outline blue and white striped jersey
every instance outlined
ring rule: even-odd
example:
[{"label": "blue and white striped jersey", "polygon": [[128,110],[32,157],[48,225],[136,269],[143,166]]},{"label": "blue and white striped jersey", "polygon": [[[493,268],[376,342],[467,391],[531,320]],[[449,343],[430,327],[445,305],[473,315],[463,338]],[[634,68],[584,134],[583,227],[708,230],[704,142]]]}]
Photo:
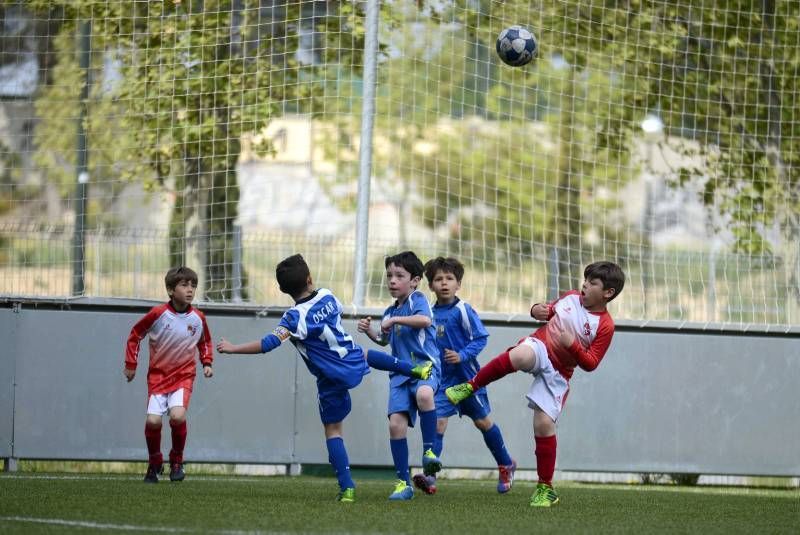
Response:
[{"label": "blue and white striped jersey", "polygon": [[[447,387],[462,383],[474,377],[480,368],[477,357],[487,344],[489,335],[474,309],[466,302],[456,298],[453,303],[442,305],[435,304],[432,308],[434,324],[436,329],[436,343],[442,363],[441,382],[441,387]],[[459,353],[461,362],[457,364],[450,364],[444,361],[444,349],[450,349]]]},{"label": "blue and white striped jersey", "polygon": [[343,330],[341,323],[342,304],[328,289],[320,288],[285,312],[275,330],[261,340],[263,353],[270,351],[289,338],[299,352],[310,372],[319,379],[328,379],[349,388],[356,386],[369,371],[362,348],[354,343],[352,337]]},{"label": "blue and white striped jersey", "polygon": [[[440,370],[439,352],[435,342],[435,331],[433,324],[425,329],[418,329],[404,325],[396,324],[388,334],[388,340],[392,349],[392,355],[398,359],[415,363],[427,360],[432,361],[437,372]],[[430,305],[423,293],[417,290],[413,292],[403,304],[398,306],[397,302],[385,310],[383,317],[384,321],[390,317],[422,315],[429,317],[433,320]],[[391,372],[391,385],[401,384],[410,378]]]}]

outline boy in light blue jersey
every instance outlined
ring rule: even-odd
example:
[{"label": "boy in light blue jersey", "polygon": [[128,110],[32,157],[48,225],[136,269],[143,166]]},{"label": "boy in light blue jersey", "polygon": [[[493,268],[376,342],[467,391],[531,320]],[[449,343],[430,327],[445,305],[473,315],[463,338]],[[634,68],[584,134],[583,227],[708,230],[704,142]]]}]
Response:
[{"label": "boy in light blue jersey", "polygon": [[276,275],[281,291],[290,295],[295,301],[295,305],[286,311],[275,329],[260,340],[237,345],[222,338],[217,345],[218,352],[248,354],[265,353],[277,348],[288,339],[294,344],[309,370],[317,379],[320,418],[324,427],[329,458],[337,477],[340,489],[337,499],[342,502],[355,502],[355,484],[351,478],[349,462],[342,435],[342,422],[351,411],[351,400],[349,390],[359,385],[369,370],[361,347],[355,344],[351,336],[344,331],[341,324],[342,304],[328,289],[315,289],[308,266],[300,254],[285,259],[277,265]]},{"label": "boy in light blue jersey", "polygon": [[423,365],[432,370],[428,379],[418,379],[406,376],[394,371],[390,373],[390,387],[388,410],[391,451],[398,479],[389,500],[410,500],[415,496],[410,477],[408,444],[406,437],[409,426],[414,427],[418,411],[423,443],[422,465],[425,474],[433,476],[441,470],[441,463],[433,451],[436,435],[436,410],[434,400],[437,389],[440,366],[430,305],[425,297],[417,288],[423,273],[423,264],[413,252],[406,251],[385,259],[387,289],[396,301],[384,313],[378,333],[371,330],[371,317],[362,318],[358,323],[358,330],[380,345],[391,345],[392,354],[388,355],[377,350],[369,350],[367,358],[371,366],[378,367],[382,360],[389,366],[394,362],[400,362],[416,366]]},{"label": "boy in light blue jersey", "polygon": [[[445,395],[446,388],[466,381],[475,376],[480,368],[477,358],[486,345],[489,335],[474,309],[456,296],[460,288],[464,273],[464,266],[455,258],[438,257],[425,264],[425,273],[430,289],[436,294],[436,301],[433,307],[433,319],[436,330],[436,340],[441,361],[441,384],[435,400],[437,411],[437,438],[432,452],[440,458],[443,448],[443,440],[449,417],[458,412],[459,416],[468,416],[482,433],[485,442],[498,465],[499,475],[497,491],[502,494],[508,492],[512,487],[516,464],[507,451],[500,429],[489,417],[491,409],[485,388],[479,390],[471,397],[456,406],[450,403]],[[436,493],[436,480],[434,476],[419,474],[412,477],[415,485],[429,495]]]}]

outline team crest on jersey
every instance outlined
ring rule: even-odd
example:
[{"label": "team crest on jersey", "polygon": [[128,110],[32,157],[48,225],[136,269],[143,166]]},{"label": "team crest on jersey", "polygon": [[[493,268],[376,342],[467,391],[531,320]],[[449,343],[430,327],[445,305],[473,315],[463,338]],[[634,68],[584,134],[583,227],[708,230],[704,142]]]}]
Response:
[{"label": "team crest on jersey", "polygon": [[394,327],[395,332],[395,336],[400,336],[402,331],[402,325],[398,324],[397,323]]},{"label": "team crest on jersey", "polygon": [[187,331],[191,334],[189,335],[194,336],[197,332],[198,327],[195,325],[188,324],[187,327]]},{"label": "team crest on jersey", "polygon": [[289,332],[286,328],[282,326],[279,326],[274,329],[273,334],[278,337],[281,341],[282,342],[289,338],[290,337],[290,333]]},{"label": "team crest on jersey", "polygon": [[437,337],[441,338],[445,336],[445,326],[443,325],[438,325],[437,327],[436,334],[437,332]]},{"label": "team crest on jersey", "polygon": [[589,336],[591,333],[591,327],[589,323],[590,322],[585,322],[583,328],[584,326],[584,334],[585,336]]}]

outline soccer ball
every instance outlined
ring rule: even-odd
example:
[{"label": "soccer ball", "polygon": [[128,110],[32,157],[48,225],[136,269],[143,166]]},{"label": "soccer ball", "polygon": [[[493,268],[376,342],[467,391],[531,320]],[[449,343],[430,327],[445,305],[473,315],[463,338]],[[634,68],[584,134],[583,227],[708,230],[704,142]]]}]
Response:
[{"label": "soccer ball", "polygon": [[532,32],[518,25],[515,25],[503,30],[499,35],[496,42],[496,51],[501,60],[508,65],[517,67],[522,66],[530,62],[536,54],[537,48],[537,44],[536,39]]}]

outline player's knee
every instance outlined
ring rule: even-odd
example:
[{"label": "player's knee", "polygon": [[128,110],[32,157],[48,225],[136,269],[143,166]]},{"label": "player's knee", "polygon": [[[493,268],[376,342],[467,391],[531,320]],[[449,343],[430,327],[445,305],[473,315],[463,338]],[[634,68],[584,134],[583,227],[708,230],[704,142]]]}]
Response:
[{"label": "player's knee", "polygon": [[182,407],[174,407],[170,412],[170,425],[179,425],[186,421],[186,410]]},{"label": "player's knee", "polygon": [[486,417],[473,420],[474,425],[480,430],[484,432],[489,430],[493,425],[493,423],[490,418]]},{"label": "player's knee", "polygon": [[513,368],[518,371],[528,371],[533,369],[536,363],[536,356],[534,350],[526,344],[520,344],[512,349],[509,353],[509,355]]},{"label": "player's knee", "polygon": [[148,414],[146,418],[146,427],[153,429],[160,429],[162,426],[162,418],[160,415]]}]

